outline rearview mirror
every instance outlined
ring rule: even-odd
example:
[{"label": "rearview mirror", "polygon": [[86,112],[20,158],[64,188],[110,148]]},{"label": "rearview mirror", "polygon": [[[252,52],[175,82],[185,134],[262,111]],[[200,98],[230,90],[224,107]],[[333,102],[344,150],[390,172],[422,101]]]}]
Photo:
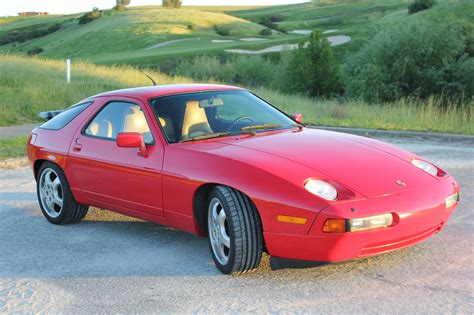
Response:
[{"label": "rearview mirror", "polygon": [[219,106],[224,105],[224,102],[222,98],[212,98],[210,99],[205,99],[200,101],[199,103],[199,107],[201,108],[205,108]]},{"label": "rearview mirror", "polygon": [[299,123],[303,123],[302,122],[303,117],[301,113],[297,113],[292,115],[291,114],[291,118],[297,122]]},{"label": "rearview mirror", "polygon": [[118,134],[116,140],[117,146],[127,148],[138,148],[138,152],[136,153],[140,156],[145,157],[147,156],[147,149],[144,140],[143,136],[141,133],[131,132],[123,132]]}]

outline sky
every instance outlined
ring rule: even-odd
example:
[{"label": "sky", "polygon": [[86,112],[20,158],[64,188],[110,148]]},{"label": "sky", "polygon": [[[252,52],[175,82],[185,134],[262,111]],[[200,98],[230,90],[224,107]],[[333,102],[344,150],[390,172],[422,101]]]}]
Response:
[{"label": "sky", "polygon": [[[30,0],[1,0],[0,11],[0,16],[15,15],[19,12],[30,11],[36,11],[47,12],[55,14],[66,13],[73,13],[90,11],[94,7],[101,9],[111,8],[115,4],[115,0]],[[183,0],[183,5],[211,5],[222,6],[223,4],[230,5],[277,5],[306,2],[304,0]],[[146,5],[161,5],[162,1],[160,0],[131,0],[131,6]]]}]

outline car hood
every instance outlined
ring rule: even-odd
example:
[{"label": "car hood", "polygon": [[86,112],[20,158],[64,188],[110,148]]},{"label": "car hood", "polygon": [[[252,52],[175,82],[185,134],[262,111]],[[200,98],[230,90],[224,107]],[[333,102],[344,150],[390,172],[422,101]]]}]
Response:
[{"label": "car hood", "polygon": [[410,159],[416,155],[381,142],[361,137],[334,132],[304,128],[299,131],[281,131],[229,139],[219,141],[230,145],[243,147],[279,157],[305,166],[314,170],[316,174],[308,174],[308,177],[323,177],[327,180],[333,180],[366,197],[372,197],[396,193],[406,190],[433,184],[437,179],[410,164]]}]

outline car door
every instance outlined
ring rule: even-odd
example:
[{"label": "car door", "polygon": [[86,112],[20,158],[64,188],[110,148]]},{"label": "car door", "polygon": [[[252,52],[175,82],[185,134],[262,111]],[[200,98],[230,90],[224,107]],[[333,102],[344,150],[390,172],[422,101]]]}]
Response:
[{"label": "car door", "polygon": [[[158,134],[159,130],[153,130],[155,124],[151,124],[151,117],[141,101],[131,98],[118,98],[108,97],[96,110],[93,114],[76,133],[69,152],[70,166],[75,178],[82,193],[89,201],[91,205],[127,212],[129,210],[144,212],[154,215],[163,216],[162,188],[162,168],[164,152],[164,147]],[[137,148],[129,148],[117,147],[116,138],[120,132],[139,132],[143,134],[148,153],[145,157],[137,155]]]}]

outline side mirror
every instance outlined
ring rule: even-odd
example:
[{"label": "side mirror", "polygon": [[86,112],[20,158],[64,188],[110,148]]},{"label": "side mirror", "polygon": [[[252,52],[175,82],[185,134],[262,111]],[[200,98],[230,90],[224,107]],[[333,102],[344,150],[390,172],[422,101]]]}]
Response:
[{"label": "side mirror", "polygon": [[123,132],[118,134],[116,140],[117,146],[121,147],[130,148],[138,148],[138,152],[136,153],[140,156],[145,157],[147,156],[147,149],[144,140],[143,136],[141,133],[131,132]]},{"label": "side mirror", "polygon": [[291,118],[297,122],[300,123],[304,123],[302,122],[303,118],[303,117],[301,113],[298,113],[291,115]]}]

